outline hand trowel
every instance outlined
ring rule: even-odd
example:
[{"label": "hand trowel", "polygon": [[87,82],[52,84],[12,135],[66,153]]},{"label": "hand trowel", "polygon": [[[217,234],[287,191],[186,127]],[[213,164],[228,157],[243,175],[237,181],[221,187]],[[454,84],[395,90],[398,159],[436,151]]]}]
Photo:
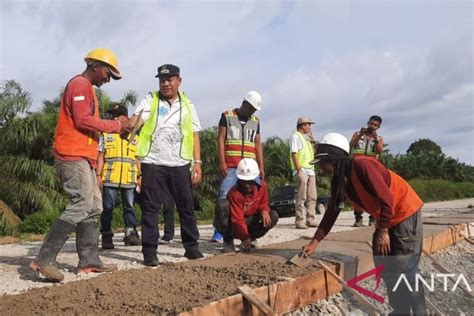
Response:
[{"label": "hand trowel", "polygon": [[295,265],[299,267],[304,267],[310,263],[312,259],[304,256],[303,252],[300,253],[295,255],[288,261]]}]

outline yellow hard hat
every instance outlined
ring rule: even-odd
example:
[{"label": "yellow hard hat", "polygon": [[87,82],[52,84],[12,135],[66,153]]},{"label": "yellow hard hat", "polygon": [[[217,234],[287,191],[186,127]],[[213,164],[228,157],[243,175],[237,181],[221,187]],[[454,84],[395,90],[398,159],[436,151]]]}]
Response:
[{"label": "yellow hard hat", "polygon": [[88,53],[84,59],[87,64],[93,61],[99,61],[104,63],[108,65],[111,72],[111,77],[116,80],[118,80],[122,78],[120,71],[118,67],[118,62],[117,58],[113,52],[108,49],[104,48],[96,48]]}]

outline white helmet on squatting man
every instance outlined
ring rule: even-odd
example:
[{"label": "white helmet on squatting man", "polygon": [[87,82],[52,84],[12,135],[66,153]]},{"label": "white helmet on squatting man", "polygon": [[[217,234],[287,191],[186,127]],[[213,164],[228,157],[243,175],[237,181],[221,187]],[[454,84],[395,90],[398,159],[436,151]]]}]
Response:
[{"label": "white helmet on squatting man", "polygon": [[239,163],[237,167],[236,174],[238,179],[246,181],[251,180],[255,180],[259,175],[259,168],[257,163],[254,159],[250,158],[243,158]]}]

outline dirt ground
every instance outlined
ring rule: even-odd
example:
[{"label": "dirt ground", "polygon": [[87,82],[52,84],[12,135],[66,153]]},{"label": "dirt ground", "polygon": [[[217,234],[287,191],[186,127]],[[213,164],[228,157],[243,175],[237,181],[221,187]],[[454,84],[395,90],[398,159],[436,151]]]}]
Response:
[{"label": "dirt ground", "polygon": [[[168,245],[160,245],[159,250],[160,267],[156,268],[144,268],[141,264],[141,256],[140,247],[124,247],[120,244],[121,236],[116,236],[116,249],[109,251],[102,251],[101,255],[105,262],[118,264],[120,271],[106,275],[82,274],[74,274],[77,258],[73,238],[66,244],[58,258],[59,265],[66,277],[65,284],[48,284],[27,266],[38,251],[42,242],[29,242],[0,246],[0,314],[10,315],[51,314],[152,314],[164,314],[187,310],[236,293],[238,286],[246,284],[255,287],[266,285],[268,279],[277,276],[294,277],[306,274],[318,268],[314,265],[302,269],[286,264],[284,258],[276,259],[263,256],[259,260],[248,261],[248,256],[244,254],[223,255],[213,256],[221,251],[222,244],[208,242],[212,232],[212,226],[199,227],[201,234],[200,248],[208,260],[213,260],[213,264],[204,265],[202,260],[188,261],[182,256],[184,249],[179,241]],[[277,226],[258,242],[263,246],[303,238],[312,237],[315,229],[295,230],[294,217],[281,219]],[[301,315],[334,313],[347,314],[342,311],[357,311],[357,303],[352,304],[347,293],[342,293],[317,303],[309,305],[293,315]],[[447,202],[427,203],[424,208],[424,216],[438,216],[474,205],[474,199]],[[334,231],[354,230],[352,212],[344,212],[336,223]],[[473,263],[471,247],[468,257],[459,257],[463,261],[469,260]],[[474,270],[472,264],[465,269]],[[453,261],[452,267],[456,267],[457,263]]]},{"label": "dirt ground", "polygon": [[318,269],[315,263],[303,268],[296,267],[282,262],[276,262],[269,259],[238,263],[245,255],[226,256],[233,264],[222,262],[213,266],[203,266],[196,263],[190,264],[166,264],[154,269],[129,270],[100,276],[91,280],[85,280],[69,283],[64,285],[34,289],[18,295],[1,297],[0,306],[1,314],[20,315],[43,314],[112,314],[116,315],[139,314],[166,314],[189,310],[194,307],[203,305],[237,293],[238,287],[246,284],[252,287],[260,287],[266,285],[269,279],[275,276],[296,277],[307,274]]}]

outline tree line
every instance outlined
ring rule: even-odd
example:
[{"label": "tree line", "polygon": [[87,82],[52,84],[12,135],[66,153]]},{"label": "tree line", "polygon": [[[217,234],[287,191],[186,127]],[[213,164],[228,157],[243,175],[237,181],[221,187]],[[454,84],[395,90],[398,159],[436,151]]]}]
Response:
[{"label": "tree line", "polygon": [[[43,100],[41,108],[35,112],[29,111],[32,104],[31,94],[23,89],[15,79],[2,82],[0,89],[0,234],[10,234],[24,221],[30,217],[30,226],[48,227],[47,222],[54,219],[67,202],[62,190],[56,172],[52,155],[53,137],[63,90],[59,91],[58,96],[52,100]],[[441,179],[453,182],[474,182],[474,167],[460,162],[456,159],[446,156],[438,145],[428,139],[420,139],[411,144],[406,154],[391,154],[387,148],[381,158],[383,163],[406,179]],[[217,127],[213,126],[203,130],[201,134],[201,140],[203,167],[203,182],[194,190],[196,201],[204,208],[212,208],[218,189],[220,178],[216,151],[217,141]],[[270,190],[276,186],[293,182],[289,153],[290,149],[289,140],[273,136],[266,138],[263,144],[267,182]],[[127,91],[120,100],[114,102],[103,90],[96,89],[102,113],[118,102],[130,107],[134,106],[137,101],[137,94],[133,91]],[[318,195],[327,195],[330,184],[328,179],[317,170]]]}]

